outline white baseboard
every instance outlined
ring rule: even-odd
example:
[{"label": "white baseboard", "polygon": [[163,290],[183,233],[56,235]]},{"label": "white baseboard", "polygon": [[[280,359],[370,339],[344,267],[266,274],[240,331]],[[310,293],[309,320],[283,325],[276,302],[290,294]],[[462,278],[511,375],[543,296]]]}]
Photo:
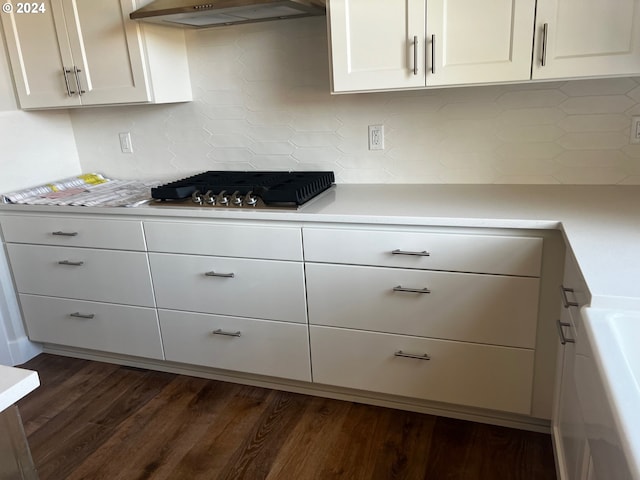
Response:
[{"label": "white baseboard", "polygon": [[9,341],[8,344],[9,349],[12,360],[13,366],[22,364],[33,358],[39,354],[42,353],[43,349],[42,345],[32,342],[25,336],[18,339]]},{"label": "white baseboard", "polygon": [[331,386],[242,373],[165,361],[148,359],[67,347],[57,345],[45,344],[44,351],[53,354],[166,372],[279,390],[339,400],[347,401],[465,420],[549,434],[551,425],[548,420],[526,416],[440,403]]}]

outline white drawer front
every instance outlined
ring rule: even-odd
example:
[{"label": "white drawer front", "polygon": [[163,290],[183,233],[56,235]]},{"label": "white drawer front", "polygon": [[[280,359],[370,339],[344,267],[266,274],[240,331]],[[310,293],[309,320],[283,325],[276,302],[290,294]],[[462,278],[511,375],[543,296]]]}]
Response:
[{"label": "white drawer front", "polygon": [[448,234],[394,231],[359,230],[303,228],[305,261],[400,267],[424,269],[531,276],[539,276],[541,266],[542,238],[459,234]]},{"label": "white drawer front", "polygon": [[191,254],[282,260],[302,260],[302,247],[301,230],[296,228],[221,224],[201,223],[171,223],[146,221],[144,225],[149,251],[159,252]]},{"label": "white drawer front", "polygon": [[306,308],[303,267],[302,263],[262,260],[151,253],[149,255],[158,308],[163,308],[199,312],[306,323]]},{"label": "white drawer front", "polygon": [[308,329],[306,325],[223,316],[159,310],[159,314],[164,345],[167,360],[217,368],[297,380],[310,381],[311,375],[308,340]]},{"label": "white drawer front", "polygon": [[[534,357],[534,352],[530,350],[491,346],[342,329],[327,327],[310,326],[311,351],[313,368],[313,381],[317,383],[469,406],[523,414],[530,414]],[[431,360],[426,360],[396,356],[397,351],[412,355],[428,354]]]},{"label": "white drawer front", "polygon": [[[531,348],[535,347],[538,305],[539,279],[533,278],[399,269],[325,264],[307,264],[306,269],[308,311],[310,324],[324,325],[509,346]],[[397,287],[418,291],[395,291]],[[430,293],[419,293],[423,289],[427,289]]]},{"label": "white drawer front", "polygon": [[25,321],[30,339],[35,341],[130,355],[148,358],[164,359],[157,316],[155,309],[65,299],[21,294],[20,300]]},{"label": "white drawer front", "polygon": [[136,221],[100,219],[90,219],[59,216],[18,216],[4,215],[0,220],[4,237],[6,242],[100,248],[145,251],[145,243],[142,222]]},{"label": "white drawer front", "polygon": [[147,257],[145,253],[135,252],[63,247],[39,246],[20,244],[7,244],[11,265],[18,291],[24,293],[152,307],[155,306]]}]

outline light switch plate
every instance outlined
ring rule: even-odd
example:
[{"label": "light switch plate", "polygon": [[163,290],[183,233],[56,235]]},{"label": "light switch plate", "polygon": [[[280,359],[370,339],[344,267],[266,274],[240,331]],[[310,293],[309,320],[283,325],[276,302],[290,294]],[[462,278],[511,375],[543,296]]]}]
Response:
[{"label": "light switch plate", "polygon": [[630,143],[633,144],[640,144],[640,116],[633,116],[631,120]]},{"label": "light switch plate", "polygon": [[121,132],[123,133],[119,133],[119,137],[120,145],[122,153],[133,153],[133,151],[130,132]]}]

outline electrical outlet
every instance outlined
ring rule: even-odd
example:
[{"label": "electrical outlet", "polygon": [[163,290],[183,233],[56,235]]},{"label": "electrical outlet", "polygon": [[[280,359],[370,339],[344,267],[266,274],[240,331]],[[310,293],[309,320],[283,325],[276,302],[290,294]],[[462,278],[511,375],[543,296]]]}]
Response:
[{"label": "electrical outlet", "polygon": [[121,132],[123,133],[119,133],[119,137],[120,145],[122,153],[133,153],[133,149],[132,145],[131,136],[130,132]]},{"label": "electrical outlet", "polygon": [[640,116],[633,116],[631,120],[630,143],[633,144],[640,144]]},{"label": "electrical outlet", "polygon": [[368,142],[369,150],[384,150],[384,125],[369,125],[368,130]]}]

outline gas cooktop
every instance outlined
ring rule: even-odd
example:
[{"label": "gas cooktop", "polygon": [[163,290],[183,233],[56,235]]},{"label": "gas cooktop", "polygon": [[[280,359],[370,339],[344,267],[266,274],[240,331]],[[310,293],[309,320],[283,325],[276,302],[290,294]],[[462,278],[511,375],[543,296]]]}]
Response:
[{"label": "gas cooktop", "polygon": [[157,205],[178,205],[232,208],[281,208],[294,209],[315,197],[331,187],[335,181],[334,173],[329,171],[208,171],[196,175],[152,188],[151,193],[152,198],[157,200]]}]

